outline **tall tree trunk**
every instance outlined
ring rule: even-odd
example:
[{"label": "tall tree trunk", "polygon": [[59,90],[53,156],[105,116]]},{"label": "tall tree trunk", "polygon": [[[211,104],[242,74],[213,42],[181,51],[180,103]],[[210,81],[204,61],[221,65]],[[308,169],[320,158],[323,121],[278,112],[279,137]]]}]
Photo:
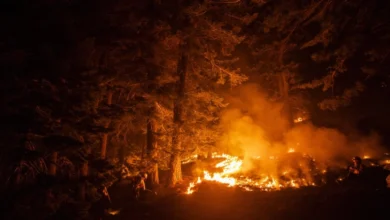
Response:
[{"label": "tall tree trunk", "polygon": [[[89,174],[89,168],[88,157],[87,160],[82,163],[80,172],[80,176],[83,177],[87,177]],[[86,148],[86,156],[89,157],[91,153],[91,147],[89,146],[87,147]]]},{"label": "tall tree trunk", "polygon": [[185,50],[186,45],[185,44],[181,46],[181,54],[178,61],[177,69],[177,73],[180,79],[177,85],[177,98],[174,104],[174,120],[172,140],[172,154],[170,160],[170,172],[168,184],[170,186],[174,186],[178,182],[182,180],[181,161],[181,153],[182,149],[181,142],[181,137],[183,121],[183,112],[185,96],[185,89],[187,70],[188,57],[186,48]]},{"label": "tall tree trunk", "polygon": [[151,164],[150,171],[150,181],[151,185],[158,185],[159,183],[158,167],[157,158],[157,143],[155,137],[156,130],[155,129],[155,122],[150,116],[147,122],[147,133],[146,137],[147,147],[147,151],[148,159]]},{"label": "tall tree trunk", "polygon": [[[86,197],[87,183],[87,181],[86,181],[89,174],[89,168],[88,157],[87,160],[82,163],[80,169],[80,175],[79,192],[79,198],[81,201],[85,201]],[[89,157],[91,153],[91,148],[89,145],[86,149],[86,155]]]},{"label": "tall tree trunk", "polygon": [[[108,133],[104,133],[102,136],[101,143],[101,159],[106,159],[107,147],[108,137]],[[111,88],[108,92],[107,97],[107,104],[109,107],[112,103],[113,90],[112,92]],[[108,120],[105,125],[105,128],[108,128],[110,123],[110,120]]]},{"label": "tall tree trunk", "polygon": [[[87,156],[86,161],[83,162],[80,167],[79,174],[79,182],[80,180],[78,191],[78,196],[80,201],[85,201],[86,199],[87,183],[87,179],[89,175],[89,158],[92,152],[92,150],[91,146],[87,146],[85,149],[85,155]],[[100,98],[97,98],[93,106],[93,110],[95,114],[97,114],[100,101]]]},{"label": "tall tree trunk", "polygon": [[284,72],[279,75],[279,87],[280,93],[282,96],[283,101],[284,105],[283,110],[284,113],[287,118],[288,122],[288,128],[290,128],[293,126],[294,122],[293,113],[290,101],[289,94],[289,85],[286,74]]},{"label": "tall tree trunk", "polygon": [[52,152],[50,156],[49,174],[49,175],[54,176],[56,176],[57,170],[57,164],[58,152]]},{"label": "tall tree trunk", "polygon": [[[293,114],[291,104],[289,96],[289,89],[290,91],[289,85],[288,78],[286,70],[282,70],[278,77],[279,83],[279,87],[280,93],[283,99],[284,105],[284,112],[287,118],[288,122],[288,128],[292,127],[294,123]],[[284,66],[284,57],[286,45],[287,45],[292,32],[291,32],[283,41],[280,48],[278,60],[280,67]]]}]

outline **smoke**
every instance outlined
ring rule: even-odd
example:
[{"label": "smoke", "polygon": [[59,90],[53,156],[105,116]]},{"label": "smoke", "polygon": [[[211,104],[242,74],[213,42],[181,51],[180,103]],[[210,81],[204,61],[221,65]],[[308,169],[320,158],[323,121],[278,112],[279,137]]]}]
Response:
[{"label": "smoke", "polygon": [[[219,143],[221,149],[226,149],[224,150],[231,154],[244,157],[243,170],[253,170],[255,165],[251,162],[253,157],[271,158],[272,156],[291,151],[300,152],[312,156],[315,160],[330,166],[341,166],[340,161],[349,161],[354,156],[368,156],[373,157],[383,152],[380,143],[380,139],[378,135],[373,135],[366,137],[355,137],[346,135],[335,129],[318,127],[306,122],[289,129],[287,121],[282,114],[282,104],[269,101],[265,95],[254,85],[243,86],[235,95],[227,98],[228,102],[231,104],[229,109],[223,113],[221,123],[224,133]],[[261,166],[271,172],[276,170],[275,163],[265,162]]]},{"label": "smoke", "polygon": [[287,147],[296,149],[296,151],[306,153],[312,156],[317,160],[325,163],[331,166],[337,166],[344,160],[350,160],[353,156],[368,157],[377,157],[384,153],[383,148],[380,143],[380,137],[375,134],[365,137],[359,137],[355,138],[344,134],[335,129],[327,128],[320,128],[310,124],[304,124],[291,129],[285,136],[285,142]]}]

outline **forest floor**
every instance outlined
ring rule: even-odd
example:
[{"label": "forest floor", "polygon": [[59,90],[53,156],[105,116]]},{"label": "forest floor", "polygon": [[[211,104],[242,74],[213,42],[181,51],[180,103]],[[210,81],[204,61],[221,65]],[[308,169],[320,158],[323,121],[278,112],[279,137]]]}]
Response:
[{"label": "forest floor", "polygon": [[339,186],[327,187],[292,189],[273,192],[261,192],[257,191],[247,192],[241,190],[237,188],[229,188],[220,184],[206,183],[202,183],[199,187],[198,191],[191,195],[181,194],[171,192],[169,193],[161,191],[158,196],[149,198],[144,201],[136,202],[131,202],[129,191],[130,186],[123,184],[115,187],[111,190],[112,204],[112,209],[120,209],[119,214],[112,216],[108,216],[104,219],[135,219],[152,220],[156,219],[187,220],[219,220],[239,219],[237,220],[259,219],[263,220],[270,219],[276,220],[293,219],[313,219],[317,220],[326,219],[385,219],[389,214],[388,210],[390,203],[390,190],[386,189],[353,189]]}]

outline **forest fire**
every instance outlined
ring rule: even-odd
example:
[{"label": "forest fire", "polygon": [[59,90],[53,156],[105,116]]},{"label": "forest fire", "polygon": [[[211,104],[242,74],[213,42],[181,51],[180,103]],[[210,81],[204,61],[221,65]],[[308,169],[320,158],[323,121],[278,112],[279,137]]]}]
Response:
[{"label": "forest fire", "polygon": [[[242,170],[243,160],[238,157],[225,154],[220,154],[214,153],[212,158],[223,158],[224,160],[216,164],[214,168],[221,168],[222,172],[210,172],[203,169],[203,177],[198,177],[197,181],[191,182],[187,189],[186,194],[191,194],[195,192],[196,185],[201,183],[204,181],[216,182],[227,185],[229,187],[237,186],[247,191],[259,190],[266,191],[278,190],[284,188],[298,188],[304,186],[316,186],[312,173],[301,173],[301,175],[288,175],[294,172],[294,168],[286,169],[279,174],[273,173],[266,173],[251,177],[251,178],[243,174]],[[271,156],[267,159],[276,161],[278,157]],[[295,152],[295,150],[291,148],[286,151],[290,154]],[[254,160],[260,160],[259,156],[254,158]],[[327,171],[323,170],[319,172],[323,174]],[[298,164],[304,169],[304,165]]]}]

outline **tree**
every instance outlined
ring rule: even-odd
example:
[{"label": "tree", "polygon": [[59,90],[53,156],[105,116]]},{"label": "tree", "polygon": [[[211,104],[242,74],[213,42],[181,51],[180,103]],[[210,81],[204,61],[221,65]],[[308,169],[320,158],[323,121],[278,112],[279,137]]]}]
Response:
[{"label": "tree", "polygon": [[[356,97],[366,89],[365,81],[376,76],[385,74],[385,69],[388,68],[383,62],[387,59],[388,49],[383,49],[388,47],[389,26],[386,24],[388,20],[386,16],[386,12],[390,7],[389,3],[381,1],[351,1],[347,2],[328,2],[324,3],[322,11],[318,13],[317,18],[312,18],[308,23],[317,23],[320,16],[324,19],[319,30],[314,37],[302,45],[300,49],[304,49],[321,45],[322,48],[313,53],[311,57],[317,63],[329,65],[328,71],[322,78],[313,80],[312,82],[296,86],[301,89],[308,88],[315,88],[321,85],[324,92],[331,90],[331,97],[325,99],[318,104],[321,109],[334,110],[341,106],[345,106],[349,105],[354,97]],[[343,83],[345,77],[350,78],[347,82]],[[336,78],[340,79],[341,83],[337,83]]]},{"label": "tree", "polygon": [[[387,51],[382,49],[388,44],[386,38],[388,29],[384,24],[386,20],[385,13],[390,4],[380,1],[337,1],[318,0],[314,1],[306,1],[270,2],[265,5],[264,10],[269,12],[260,20],[256,22],[262,36],[249,42],[256,50],[254,55],[263,60],[255,69],[268,73],[264,76],[279,75],[279,83],[280,93],[286,97],[290,94],[294,95],[303,93],[303,89],[315,89],[321,87],[325,96],[319,101],[318,106],[325,110],[335,110],[340,106],[350,105],[353,97],[357,96],[365,89],[364,82],[367,78],[372,77],[374,72],[372,67],[375,66],[382,71],[387,67],[382,63],[386,58]],[[316,74],[305,74],[309,71],[316,71]],[[360,66],[360,70],[356,69],[357,62]],[[336,83],[337,77],[341,83]],[[289,97],[289,103],[294,105]]]},{"label": "tree", "polygon": [[[233,87],[246,80],[245,76],[238,73],[233,64],[235,60],[231,53],[243,39],[239,34],[239,29],[232,28],[233,23],[226,22],[226,17],[218,17],[222,14],[233,15],[237,4],[221,4],[210,2],[195,2],[187,5],[182,2],[173,9],[168,9],[169,3],[159,6],[166,10],[166,14],[172,13],[174,19],[169,20],[165,16],[161,20],[159,28],[167,33],[158,46],[156,61],[164,67],[161,71],[160,81],[169,82],[175,89],[171,90],[173,97],[173,111],[172,138],[169,185],[174,185],[181,180],[181,157],[185,152],[194,150],[185,145],[200,139],[199,135],[204,135],[204,133],[194,131],[209,129],[218,122],[218,110],[226,106],[215,90],[222,85],[229,84]],[[233,19],[237,23],[243,24],[242,20]],[[211,140],[208,144],[213,144]]]},{"label": "tree", "polygon": [[[9,133],[14,137],[23,136],[30,137],[27,141],[31,147],[17,153],[17,157],[7,163],[16,165],[17,183],[23,184],[22,172],[28,169],[28,174],[24,180],[31,182],[37,181],[37,176],[49,174],[58,179],[64,178],[64,166],[72,167],[72,179],[80,177],[80,198],[85,198],[85,186],[90,165],[95,159],[91,153],[91,148],[97,146],[95,139],[103,133],[107,133],[109,129],[99,122],[109,119],[114,122],[123,115],[123,109],[102,106],[98,106],[100,97],[107,85],[106,80],[113,77],[113,72],[106,71],[104,39],[100,38],[96,41],[92,34],[101,29],[94,23],[106,19],[102,14],[86,18],[82,9],[79,13],[72,12],[72,7],[88,8],[80,2],[71,3],[40,4],[36,7],[43,7],[51,21],[38,21],[30,18],[37,14],[37,11],[29,11],[26,15],[28,19],[19,22],[20,27],[27,26],[32,31],[31,38],[24,38],[24,33],[14,32],[8,37],[17,43],[7,45],[9,50],[14,50],[13,46],[18,45],[20,51],[24,51],[23,54],[32,54],[32,56],[24,56],[19,64],[10,63],[3,69],[11,69],[3,82],[6,88],[17,92],[3,99],[10,107],[3,109],[3,115],[10,116],[22,117],[26,120],[24,128],[9,129]],[[19,145],[11,143],[6,150],[19,150]],[[101,13],[102,11],[99,3],[95,9]],[[24,156],[28,155],[34,155],[33,160]],[[74,168],[79,169],[78,176]],[[55,33],[62,37],[56,38]],[[74,19],[79,22],[69,22]]]},{"label": "tree", "polygon": [[[156,123],[152,116],[148,118],[147,127],[147,152],[149,161],[151,161],[150,178],[152,185],[156,185],[159,184],[158,166],[157,155],[157,142],[155,137],[156,133]],[[150,115],[154,113],[154,109],[151,109]]]}]

